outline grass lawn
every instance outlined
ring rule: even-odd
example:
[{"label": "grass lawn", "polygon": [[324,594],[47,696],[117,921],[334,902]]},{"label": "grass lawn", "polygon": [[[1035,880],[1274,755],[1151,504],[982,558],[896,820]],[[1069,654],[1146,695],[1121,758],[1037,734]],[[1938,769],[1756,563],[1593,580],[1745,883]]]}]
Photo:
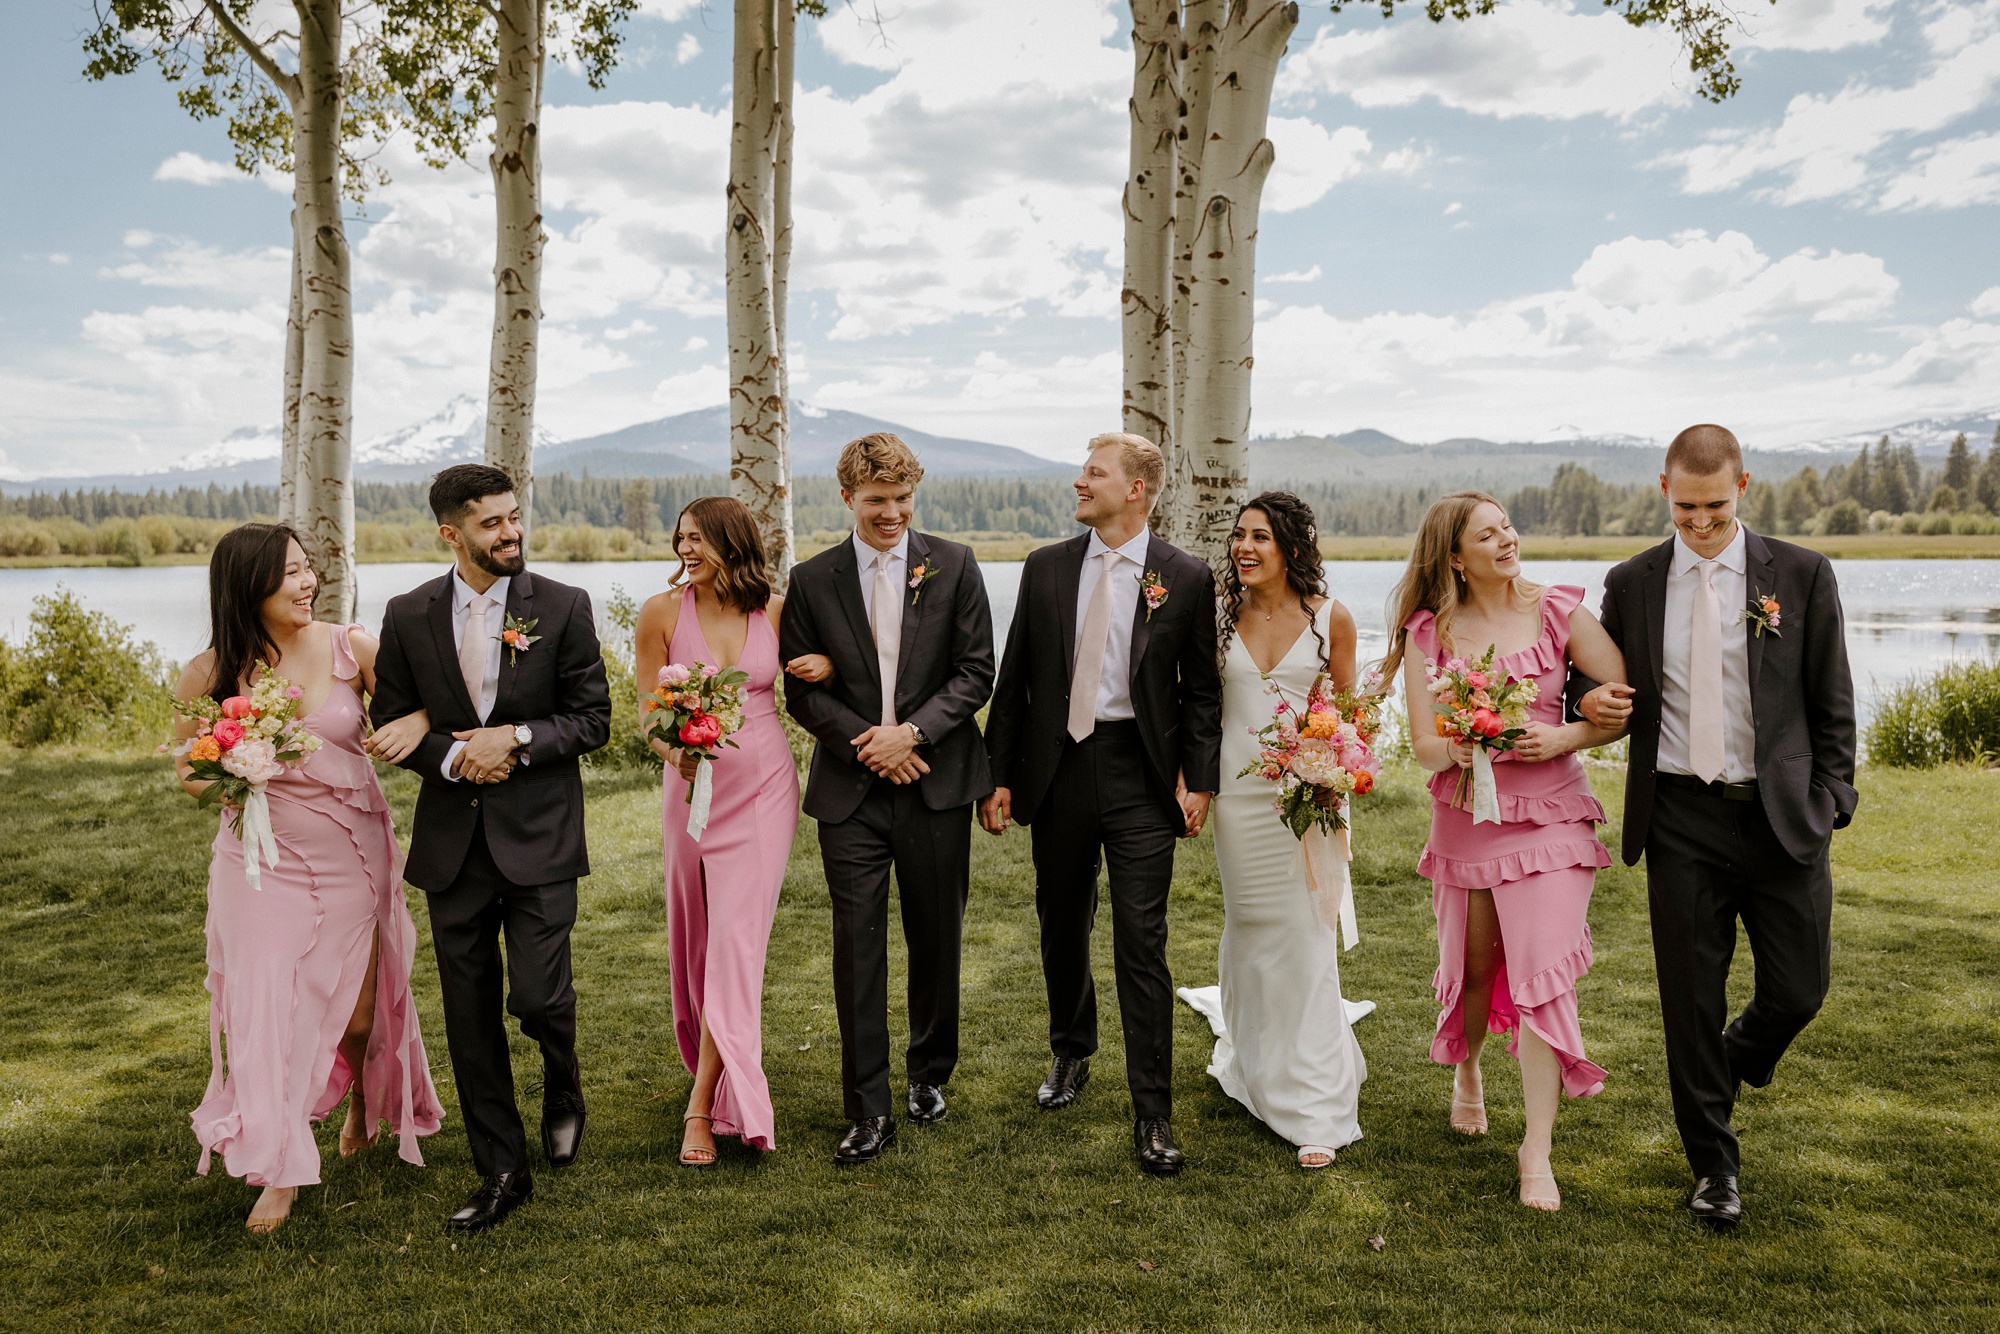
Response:
[{"label": "grass lawn", "polygon": [[[1741,1103],[1749,1221],[1731,1238],[1702,1233],[1680,1211],[1687,1178],[1670,1117],[1640,876],[1621,867],[1602,876],[1593,913],[1598,963],[1580,995],[1591,1055],[1612,1073],[1604,1095],[1565,1106],[1556,1131],[1564,1211],[1541,1217],[1513,1201],[1519,1082],[1496,1044],[1487,1053],[1494,1134],[1469,1142],[1446,1130],[1449,1074],[1426,1061],[1434,954],[1427,888],[1412,872],[1426,814],[1411,774],[1394,773],[1357,822],[1357,887],[1363,944],[1344,959],[1346,993],[1380,1005],[1357,1029],[1371,1066],[1361,1109],[1367,1138],[1315,1175],[1205,1077],[1206,1026],[1179,1007],[1176,1126],[1190,1159],[1181,1179],[1143,1179],[1133,1162],[1104,913],[1097,941],[1105,1042],[1079,1106],[1047,1115],[1031,1105],[1047,1056],[1025,834],[979,840],[966,945],[964,1059],[951,1086],[951,1117],[861,1170],[831,1167],[840,1111],[825,894],[809,827],[799,838],[772,942],[764,1027],[781,1147],[762,1157],[726,1141],[719,1166],[695,1172],[675,1165],[687,1080],[671,1043],[655,788],[639,778],[592,777],[590,816],[596,874],[585,883],[574,948],[591,1135],[576,1168],[539,1174],[537,1200],[496,1233],[454,1244],[438,1225],[474,1183],[451,1088],[427,940],[414,982],[448,1118],[419,1171],[387,1148],[342,1162],[324,1126],[325,1178],[272,1238],[250,1238],[240,1225],[255,1192],[222,1174],[199,1179],[187,1117],[208,1076],[202,928],[207,830],[156,760],[13,755],[0,758],[0,1105],[0,1329],[412,1330],[791,1329],[1992,1330],[2000,1278],[2000,922],[1990,856],[2000,844],[2000,773],[1866,773],[1860,824],[1837,841],[1834,994],[1768,1088]],[[1177,981],[1212,982],[1223,911],[1207,841],[1184,847],[1171,918]],[[400,773],[390,787],[404,828],[413,784]],[[1598,770],[1599,794],[1614,805],[1618,775]]]}]

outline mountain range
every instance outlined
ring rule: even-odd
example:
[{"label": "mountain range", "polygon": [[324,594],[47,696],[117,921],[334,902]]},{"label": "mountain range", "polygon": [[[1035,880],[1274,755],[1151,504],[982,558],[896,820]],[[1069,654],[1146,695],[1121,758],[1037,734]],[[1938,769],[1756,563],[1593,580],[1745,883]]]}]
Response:
[{"label": "mountain range", "polygon": [[[1579,463],[1611,483],[1645,482],[1657,474],[1660,442],[1639,436],[1595,434],[1563,428],[1531,441],[1498,442],[1472,436],[1415,444],[1373,429],[1253,440],[1252,475],[1256,483],[1311,482],[1407,485],[1448,480],[1452,485],[1500,488],[1542,483],[1562,463]],[[728,472],[727,407],[717,405],[578,439],[558,440],[537,429],[536,470],[614,476],[666,476]],[[1066,479],[1076,466],[999,444],[935,435],[858,413],[793,404],[793,470],[802,475],[831,475],[840,447],[855,437],[880,430],[897,433],[917,451],[930,475]],[[210,485],[274,484],[280,447],[276,427],[245,427],[161,471],[120,475],[52,476],[0,483],[5,494],[84,488],[134,490]],[[484,402],[461,394],[428,418],[363,442],[355,449],[355,477],[367,481],[418,481],[448,464],[483,458]],[[1777,478],[1805,465],[1843,461],[1884,435],[1926,457],[1941,456],[1960,432],[1982,453],[2000,426],[2000,408],[1958,416],[1928,418],[1780,447],[1750,450],[1751,472]]]}]

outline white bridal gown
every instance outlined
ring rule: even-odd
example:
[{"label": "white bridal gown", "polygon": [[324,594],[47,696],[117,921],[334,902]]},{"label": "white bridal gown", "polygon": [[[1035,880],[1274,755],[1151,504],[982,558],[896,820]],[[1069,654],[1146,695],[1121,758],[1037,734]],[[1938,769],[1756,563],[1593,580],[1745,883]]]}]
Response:
[{"label": "white bridal gown", "polygon": [[[1322,922],[1308,890],[1299,844],[1273,808],[1274,785],[1263,778],[1234,776],[1258,756],[1253,730],[1270,721],[1279,695],[1301,710],[1319,668],[1315,635],[1306,631],[1267,677],[1258,671],[1239,637],[1233,637],[1224,663],[1222,778],[1212,813],[1215,847],[1226,909],[1219,955],[1220,987],[1184,988],[1177,994],[1208,1019],[1217,1039],[1208,1071],[1229,1095],[1293,1145],[1339,1149],[1361,1138],[1356,1106],[1366,1067],[1351,1022],[1374,1010],[1374,1003],[1342,1001],[1336,934]],[[1314,618],[1320,635],[1326,635],[1329,600]],[[1337,859],[1342,894],[1348,893],[1346,861]]]}]

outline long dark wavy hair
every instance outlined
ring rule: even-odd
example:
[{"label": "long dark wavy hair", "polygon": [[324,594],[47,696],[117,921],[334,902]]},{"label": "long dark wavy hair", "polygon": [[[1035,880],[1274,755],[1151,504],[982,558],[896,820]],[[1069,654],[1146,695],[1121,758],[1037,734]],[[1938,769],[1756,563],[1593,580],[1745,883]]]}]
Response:
[{"label": "long dark wavy hair", "polygon": [[[1269,490],[1251,499],[1240,509],[1236,520],[1240,525],[1243,513],[1259,510],[1268,518],[1273,538],[1286,559],[1286,584],[1307,616],[1308,625],[1318,645],[1318,661],[1326,667],[1329,648],[1307,599],[1324,594],[1324,567],[1318,543],[1316,517],[1310,506],[1294,494]],[[1225,657],[1236,630],[1244,592],[1233,558],[1225,562],[1218,643],[1219,659]]]},{"label": "long dark wavy hair", "polygon": [[[714,586],[718,601],[747,615],[766,608],[773,591],[765,548],[753,516],[743,503],[730,496],[704,496],[691,501],[676,518],[672,540],[676,549],[681,535],[680,518],[691,516],[701,532],[703,544],[718,569]],[[680,586],[687,577],[684,562],[668,586]]]},{"label": "long dark wavy hair", "polygon": [[214,674],[207,693],[219,701],[238,693],[241,685],[260,662],[268,663],[279,654],[262,617],[262,604],[283,585],[289,544],[298,540],[294,529],[284,524],[246,523],[225,534],[215,545],[209,564],[209,595]]}]

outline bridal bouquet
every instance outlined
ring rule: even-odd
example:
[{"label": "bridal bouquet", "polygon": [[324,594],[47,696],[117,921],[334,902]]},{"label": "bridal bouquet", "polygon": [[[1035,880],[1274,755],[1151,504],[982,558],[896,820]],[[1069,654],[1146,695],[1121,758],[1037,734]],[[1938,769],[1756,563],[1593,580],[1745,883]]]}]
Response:
[{"label": "bridal bouquet", "polygon": [[251,888],[261,890],[261,866],[276,867],[279,851],[270,817],[265,785],[319,749],[321,740],[305,726],[298,707],[304,691],[283,677],[267,674],[253,686],[250,694],[232,696],[219,702],[206,695],[174,704],[175,711],[195,722],[198,732],[170,752],[187,760],[191,778],[210,782],[197,801],[201,809],[225,802],[233,808],[232,829],[246,844],[245,873]]},{"label": "bridal bouquet", "polygon": [[646,733],[647,740],[657,739],[699,757],[695,781],[690,785],[686,799],[691,808],[687,829],[690,836],[698,841],[707,824],[712,795],[712,763],[721,746],[736,747],[733,736],[743,724],[743,688],[750,678],[741,669],[718,670],[698,661],[691,664],[671,663],[659,669],[656,691],[647,700],[654,706]]},{"label": "bridal bouquet", "polygon": [[1538,698],[1538,687],[1532,679],[1517,679],[1495,669],[1496,646],[1492,646],[1476,661],[1453,656],[1442,665],[1426,663],[1426,676],[1439,736],[1461,741],[1472,748],[1474,760],[1471,770],[1461,770],[1451,804],[1454,809],[1471,809],[1474,822],[1500,823],[1491,765],[1493,754],[1513,749],[1517,740],[1525,734],[1532,706]]}]

